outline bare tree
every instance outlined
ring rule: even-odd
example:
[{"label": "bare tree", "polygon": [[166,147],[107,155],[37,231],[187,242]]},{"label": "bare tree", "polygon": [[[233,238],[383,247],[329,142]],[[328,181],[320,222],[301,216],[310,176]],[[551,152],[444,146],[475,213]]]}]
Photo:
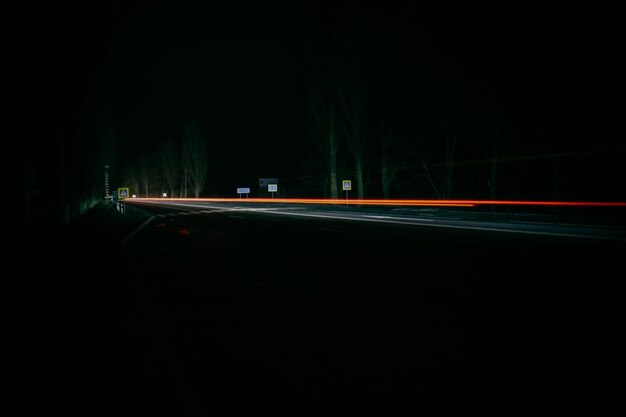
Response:
[{"label": "bare tree", "polygon": [[337,162],[338,144],[338,114],[336,90],[336,83],[330,82],[328,88],[312,88],[309,97],[309,111],[314,123],[313,130],[313,135],[315,142],[322,154],[328,168],[330,192],[330,197],[334,199],[338,198]]},{"label": "bare tree", "polygon": [[498,172],[497,168],[498,158],[498,145],[499,141],[500,131],[498,126],[493,126],[493,130],[491,144],[490,171],[490,199],[495,200],[497,196],[497,186]]},{"label": "bare tree", "polygon": [[454,129],[451,133],[450,129],[446,129],[444,140],[444,159],[445,163],[444,172],[444,198],[452,198],[453,182],[455,162],[455,157],[457,142],[458,129]]},{"label": "bare tree", "polygon": [[351,153],[354,158],[356,171],[355,171],[357,190],[357,195],[359,199],[364,199],[364,142],[363,127],[365,116],[365,99],[364,84],[358,76],[354,75],[353,77],[348,77],[342,81],[341,88],[338,89],[342,111],[344,117],[346,130],[346,142]]},{"label": "bare tree", "polygon": [[203,130],[195,120],[191,119],[184,125],[184,135],[182,148],[184,177],[185,187],[184,185],[185,197],[187,192],[187,181],[189,181],[195,197],[198,198],[203,189],[207,178],[208,162],[208,154],[206,138]]},{"label": "bare tree", "polygon": [[390,164],[390,149],[395,140],[394,130],[395,128],[395,121],[386,125],[383,115],[381,119],[380,135],[381,145],[381,179],[382,183],[383,197],[387,199],[390,197],[390,191],[391,185],[399,169],[399,164]]},{"label": "bare tree", "polygon": [[443,175],[443,197],[448,199],[452,197],[453,183],[456,152],[459,129],[459,115],[451,105],[447,96],[444,96],[440,121],[440,127],[442,131],[444,146],[443,154],[444,158]]},{"label": "bare tree", "polygon": [[414,159],[419,162],[415,167],[419,166],[419,167],[423,168],[423,174],[418,172],[418,177],[425,176],[436,195],[438,199],[442,199],[441,194],[432,177],[429,170],[428,166],[420,154],[416,147],[407,146],[406,149],[407,153]]},{"label": "bare tree", "polygon": [[144,193],[144,197],[149,198],[149,181],[150,177],[149,172],[149,166],[147,158],[144,155],[139,161],[137,168],[137,175],[140,185],[143,189]]},{"label": "bare tree", "polygon": [[166,186],[170,196],[175,198],[180,166],[178,151],[176,147],[172,141],[167,141],[160,147],[159,153],[162,171]]},{"label": "bare tree", "polygon": [[494,201],[497,197],[498,164],[498,150],[501,133],[500,108],[497,96],[494,95],[491,99],[489,111],[490,122],[492,129],[490,152],[490,179],[489,183],[490,191],[490,198]]},{"label": "bare tree", "polygon": [[124,184],[129,187],[132,194],[139,194],[139,191],[141,182],[139,176],[137,172],[137,168],[133,167],[133,168],[127,170],[124,175],[123,180]]}]

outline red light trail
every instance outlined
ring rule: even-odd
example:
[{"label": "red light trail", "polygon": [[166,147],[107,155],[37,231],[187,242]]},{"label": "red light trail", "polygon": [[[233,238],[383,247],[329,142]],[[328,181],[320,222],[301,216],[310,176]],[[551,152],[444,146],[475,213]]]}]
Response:
[{"label": "red light trail", "polygon": [[626,207],[626,202],[590,202],[534,201],[512,200],[428,200],[406,199],[354,199],[350,200],[342,199],[308,199],[286,198],[166,198],[132,198],[125,201],[168,202],[178,201],[185,202],[210,202],[249,203],[270,203],[293,204],[362,205],[385,206],[406,206],[471,207],[485,205],[528,206],[554,206],[577,207]]}]

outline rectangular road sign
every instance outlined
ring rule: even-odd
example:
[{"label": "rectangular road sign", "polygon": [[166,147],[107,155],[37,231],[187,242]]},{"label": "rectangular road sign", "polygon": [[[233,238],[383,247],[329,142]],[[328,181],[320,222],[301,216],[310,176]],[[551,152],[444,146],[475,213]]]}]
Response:
[{"label": "rectangular road sign", "polygon": [[127,198],[131,195],[129,193],[129,188],[118,188],[118,199],[122,199]]},{"label": "rectangular road sign", "polygon": [[342,180],[342,188],[344,191],[348,191],[351,190],[351,180]]},{"label": "rectangular road sign", "polygon": [[250,193],[250,189],[249,187],[247,188],[237,188],[237,193],[240,194],[248,194]]},{"label": "rectangular road sign", "polygon": [[276,184],[268,184],[268,191],[271,192],[277,192],[277,189],[278,185]]},{"label": "rectangular road sign", "polygon": [[278,179],[276,178],[260,178],[259,181],[259,187],[262,189],[267,189],[269,184],[276,184],[278,183]]}]

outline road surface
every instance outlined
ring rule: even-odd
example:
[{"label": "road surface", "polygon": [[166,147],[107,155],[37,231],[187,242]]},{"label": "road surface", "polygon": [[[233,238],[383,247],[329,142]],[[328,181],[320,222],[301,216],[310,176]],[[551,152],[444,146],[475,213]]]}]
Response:
[{"label": "road surface", "polygon": [[120,240],[119,264],[89,291],[100,296],[93,308],[109,326],[101,350],[102,365],[96,373],[111,405],[124,404],[124,410],[170,415],[207,414],[218,405],[337,401],[353,404],[375,401],[403,402],[418,410],[427,404],[487,406],[502,402],[535,406],[568,402],[574,396],[594,404],[611,391],[606,371],[614,366],[618,297],[623,265],[625,229],[606,215],[601,222],[573,215],[520,214],[453,207],[371,207],[130,200],[126,215],[137,219]]}]

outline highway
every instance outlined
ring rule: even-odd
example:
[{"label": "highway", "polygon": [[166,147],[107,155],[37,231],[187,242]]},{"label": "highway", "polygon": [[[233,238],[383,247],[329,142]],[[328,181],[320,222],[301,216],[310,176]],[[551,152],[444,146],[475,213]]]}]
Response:
[{"label": "highway", "polygon": [[558,403],[573,395],[603,389],[602,367],[610,366],[610,335],[617,319],[609,310],[615,305],[626,245],[625,230],[609,209],[606,216],[555,214],[458,206],[358,206],[256,202],[180,201],[128,199],[126,216],[136,216],[136,225],[121,241],[126,265],[120,275],[137,294],[118,349],[110,373],[123,375],[120,391],[133,392],[133,400],[171,414],[187,408],[205,414],[217,403],[226,404],[242,397],[259,404],[311,401],[340,401],[352,404],[381,400],[416,405],[457,402],[485,404],[493,400],[527,404]]},{"label": "highway", "polygon": [[229,212],[232,218],[236,213],[240,217],[261,215],[291,217],[295,219],[308,220],[319,219],[364,222],[471,231],[509,233],[541,236],[626,241],[626,227],[603,224],[588,224],[579,220],[575,223],[568,223],[576,220],[564,220],[556,216],[551,219],[530,214],[507,214],[476,211],[454,207],[389,208],[357,207],[352,206],[340,207],[298,204],[221,203],[196,201],[185,202],[179,201],[169,202],[161,200],[151,200],[147,199],[132,203],[149,206],[154,210],[166,210],[166,213],[154,214],[159,218],[169,218],[185,215],[206,215]]}]

